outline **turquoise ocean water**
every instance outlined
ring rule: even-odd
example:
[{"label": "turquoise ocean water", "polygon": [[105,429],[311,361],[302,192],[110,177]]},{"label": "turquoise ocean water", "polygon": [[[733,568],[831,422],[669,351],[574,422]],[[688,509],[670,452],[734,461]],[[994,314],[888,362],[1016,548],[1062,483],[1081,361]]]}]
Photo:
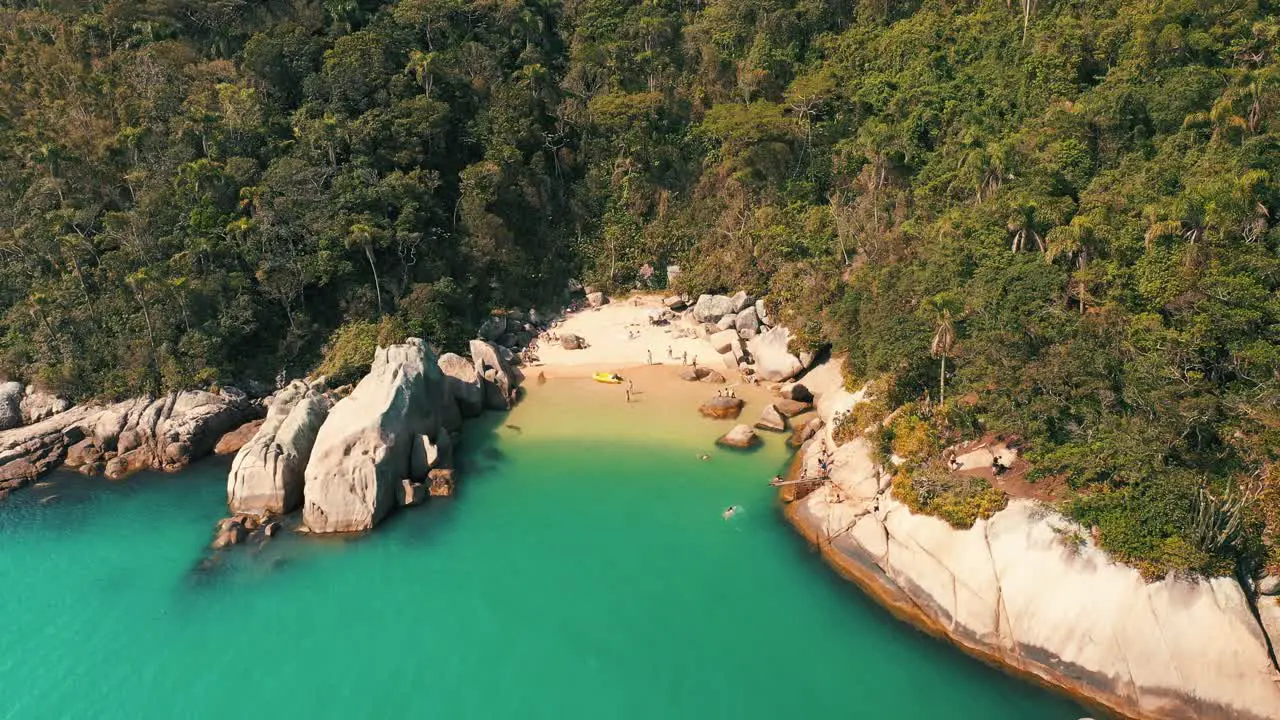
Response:
[{"label": "turquoise ocean water", "polygon": [[[511,414],[467,426],[460,496],[396,515],[371,536],[342,541],[286,537],[253,554],[238,547],[212,569],[199,570],[214,522],[224,515],[226,460],[207,460],[178,475],[145,474],[121,483],[57,476],[50,487],[17,493],[0,510],[0,718],[222,718],[236,716],[339,718],[953,718],[1070,720],[1086,714],[1068,700],[1012,679],[896,621],[833,574],[780,517],[766,482],[787,460],[780,436],[750,455],[716,451],[709,442],[725,427],[643,406],[593,403],[604,390],[553,380]],[[744,508],[731,522],[720,517],[730,503]]]}]

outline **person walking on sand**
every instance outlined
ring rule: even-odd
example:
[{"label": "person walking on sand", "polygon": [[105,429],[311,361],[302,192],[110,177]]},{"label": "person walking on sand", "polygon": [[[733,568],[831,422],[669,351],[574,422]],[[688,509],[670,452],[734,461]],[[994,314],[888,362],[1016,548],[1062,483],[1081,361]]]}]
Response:
[{"label": "person walking on sand", "polygon": [[697,359],[696,355],[695,355],[692,360],[692,366],[696,371],[697,367]]},{"label": "person walking on sand", "polygon": [[653,364],[652,355],[652,351],[651,349],[647,351],[647,364],[651,365]]},{"label": "person walking on sand", "polygon": [[668,346],[667,351],[668,359],[673,359],[673,350],[671,346]]},{"label": "person walking on sand", "polygon": [[628,404],[631,402],[631,391],[629,387],[625,390],[626,400]]},{"label": "person walking on sand", "polygon": [[688,355],[687,351],[684,351],[682,355],[682,365],[687,365],[688,363]]}]

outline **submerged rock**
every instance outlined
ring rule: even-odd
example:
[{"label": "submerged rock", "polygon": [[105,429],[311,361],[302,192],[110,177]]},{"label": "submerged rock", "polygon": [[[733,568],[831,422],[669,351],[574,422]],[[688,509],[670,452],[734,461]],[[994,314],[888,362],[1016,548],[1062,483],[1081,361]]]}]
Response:
[{"label": "submerged rock", "polygon": [[745,403],[741,398],[718,396],[705,401],[698,410],[704,416],[717,419],[735,419],[740,415]]},{"label": "submerged rock", "polygon": [[721,437],[716,441],[719,445],[742,449],[746,449],[751,447],[758,443],[759,439],[754,430],[749,425],[737,425],[730,431]]},{"label": "submerged rock", "polygon": [[228,477],[228,506],[235,513],[266,512],[280,514],[292,511],[303,501],[304,474],[320,429],[330,410],[330,399],[312,390],[304,381],[295,381],[275,396],[269,407],[267,416],[255,436],[237,452]]},{"label": "submerged rock", "polygon": [[[305,472],[303,520],[309,531],[322,533],[359,531],[373,528],[397,503],[397,490],[402,479],[410,476],[414,448],[423,434],[437,439],[442,432],[441,407],[445,397],[444,378],[431,351],[423,340],[411,338],[404,343],[377,350],[369,373],[361,380],[351,394],[334,405],[318,434]],[[473,352],[479,345],[486,352],[496,355],[496,350],[483,341],[472,340]]]}]

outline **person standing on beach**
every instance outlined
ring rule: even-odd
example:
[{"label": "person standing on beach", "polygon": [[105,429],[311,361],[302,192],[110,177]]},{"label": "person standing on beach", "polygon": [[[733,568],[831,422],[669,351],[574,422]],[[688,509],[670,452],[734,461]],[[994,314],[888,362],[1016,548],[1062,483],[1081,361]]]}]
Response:
[{"label": "person standing on beach", "polygon": [[653,364],[652,355],[652,351],[651,349],[647,351],[647,364],[651,365]]},{"label": "person standing on beach", "polygon": [[687,351],[684,351],[682,355],[682,365],[687,365],[688,363],[688,355]]}]

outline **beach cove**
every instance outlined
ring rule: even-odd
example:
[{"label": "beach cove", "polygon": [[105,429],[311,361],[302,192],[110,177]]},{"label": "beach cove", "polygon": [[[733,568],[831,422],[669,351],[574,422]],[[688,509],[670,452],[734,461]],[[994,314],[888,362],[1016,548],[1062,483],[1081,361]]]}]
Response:
[{"label": "beach cove", "polygon": [[[768,479],[789,460],[781,435],[768,434],[762,447],[748,454],[716,449],[713,440],[734,423],[701,419],[695,409],[716,387],[670,380],[677,367],[621,369],[635,381],[635,401],[627,404],[622,389],[575,377],[553,377],[540,384],[532,367],[524,400],[508,415],[489,415],[464,427],[459,494],[395,516],[367,537],[323,540],[287,536],[251,552],[227,553],[221,564],[201,570],[212,522],[224,511],[227,460],[211,458],[173,476],[145,472],[119,484],[59,472],[0,507],[0,578],[21,600],[0,641],[0,664],[9,678],[23,673],[24,692],[0,697],[0,718],[212,716],[249,709],[322,717],[724,717],[837,716],[892,717],[1076,718],[1086,714],[1068,701],[1000,673],[904,625],[836,577],[779,514]],[[744,509],[728,523],[719,514],[731,503]]]}]

